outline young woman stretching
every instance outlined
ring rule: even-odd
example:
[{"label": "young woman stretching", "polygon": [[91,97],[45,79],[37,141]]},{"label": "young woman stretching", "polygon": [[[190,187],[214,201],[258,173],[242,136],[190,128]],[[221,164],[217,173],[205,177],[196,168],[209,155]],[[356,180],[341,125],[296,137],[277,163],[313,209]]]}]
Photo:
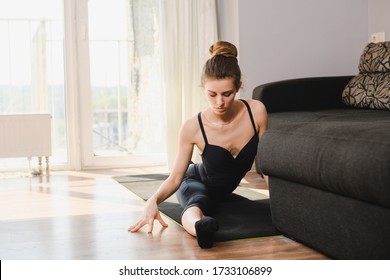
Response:
[{"label": "young woman stretching", "polygon": [[[128,229],[134,233],[147,224],[149,225],[149,234],[153,229],[154,220],[158,220],[162,226],[167,226],[159,214],[158,205],[176,192],[177,197],[183,209],[182,218],[182,224],[186,231],[197,238],[198,243],[201,248],[210,248],[213,244],[214,234],[218,229],[218,221],[212,217],[214,209],[218,202],[234,191],[247,172],[251,169],[256,154],[259,139],[267,129],[267,111],[261,102],[253,100],[239,100],[234,99],[241,86],[241,73],[237,58],[237,48],[229,42],[219,41],[210,47],[211,58],[205,64],[202,76],[202,85],[209,104],[208,108],[186,121],[180,129],[178,154],[171,173],[152,197],[147,201],[143,218]],[[202,163],[196,164],[190,163],[194,145],[200,150],[202,158]]]}]

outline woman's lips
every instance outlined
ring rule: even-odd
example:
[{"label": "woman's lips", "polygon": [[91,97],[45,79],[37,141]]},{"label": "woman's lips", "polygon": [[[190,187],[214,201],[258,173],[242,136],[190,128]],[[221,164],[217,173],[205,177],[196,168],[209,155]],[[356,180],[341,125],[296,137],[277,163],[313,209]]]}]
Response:
[{"label": "woman's lips", "polygon": [[218,112],[222,112],[226,111],[226,108],[216,108],[214,109]]}]

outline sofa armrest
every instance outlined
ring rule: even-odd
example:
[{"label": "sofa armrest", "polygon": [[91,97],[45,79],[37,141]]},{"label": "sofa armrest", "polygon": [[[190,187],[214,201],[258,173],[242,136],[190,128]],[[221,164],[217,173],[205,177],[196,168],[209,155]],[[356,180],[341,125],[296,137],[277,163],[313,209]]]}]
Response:
[{"label": "sofa armrest", "polygon": [[266,106],[268,113],[287,111],[308,110],[324,109],[341,108],[346,107],[342,102],[342,93],[344,88],[353,77],[354,76],[339,76],[335,77],[318,77],[295,79],[279,81],[269,83],[261,85],[255,88],[252,95],[253,99],[262,101]]}]

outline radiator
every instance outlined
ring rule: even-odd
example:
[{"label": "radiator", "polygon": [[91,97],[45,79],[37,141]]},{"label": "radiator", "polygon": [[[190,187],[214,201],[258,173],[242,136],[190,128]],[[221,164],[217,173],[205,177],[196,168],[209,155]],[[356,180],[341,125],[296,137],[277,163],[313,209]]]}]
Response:
[{"label": "radiator", "polygon": [[51,147],[51,114],[15,114],[13,115],[0,115],[0,158],[4,158],[27,157],[30,161],[32,157],[38,157],[40,170],[41,170],[41,165],[42,157],[46,157],[46,169],[49,170],[49,158],[52,152]]}]

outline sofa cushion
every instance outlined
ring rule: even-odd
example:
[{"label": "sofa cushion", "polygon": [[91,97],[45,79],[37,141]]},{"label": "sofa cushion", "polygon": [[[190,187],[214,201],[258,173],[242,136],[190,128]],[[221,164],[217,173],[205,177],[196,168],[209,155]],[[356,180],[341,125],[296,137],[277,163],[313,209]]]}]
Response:
[{"label": "sofa cushion", "polygon": [[383,42],[381,43],[371,43],[366,46],[360,59],[359,66],[359,74],[350,81],[346,86],[342,94],[342,100],[346,105],[359,108],[382,109],[390,110],[390,42]]},{"label": "sofa cushion", "polygon": [[354,107],[360,108],[381,109],[385,109],[390,110],[390,72],[388,73],[383,73],[361,74],[351,79],[351,80],[346,87],[343,92],[343,102],[347,105]]},{"label": "sofa cushion", "polygon": [[348,109],[284,112],[269,114],[269,129],[263,136],[259,144],[259,162],[261,171],[265,174],[322,189],[384,206],[390,207],[390,112],[386,110],[358,110]]},{"label": "sofa cushion", "polygon": [[368,44],[365,48],[360,58],[359,65],[359,73],[383,73],[390,72],[390,41],[386,41],[388,42],[372,43]]}]

